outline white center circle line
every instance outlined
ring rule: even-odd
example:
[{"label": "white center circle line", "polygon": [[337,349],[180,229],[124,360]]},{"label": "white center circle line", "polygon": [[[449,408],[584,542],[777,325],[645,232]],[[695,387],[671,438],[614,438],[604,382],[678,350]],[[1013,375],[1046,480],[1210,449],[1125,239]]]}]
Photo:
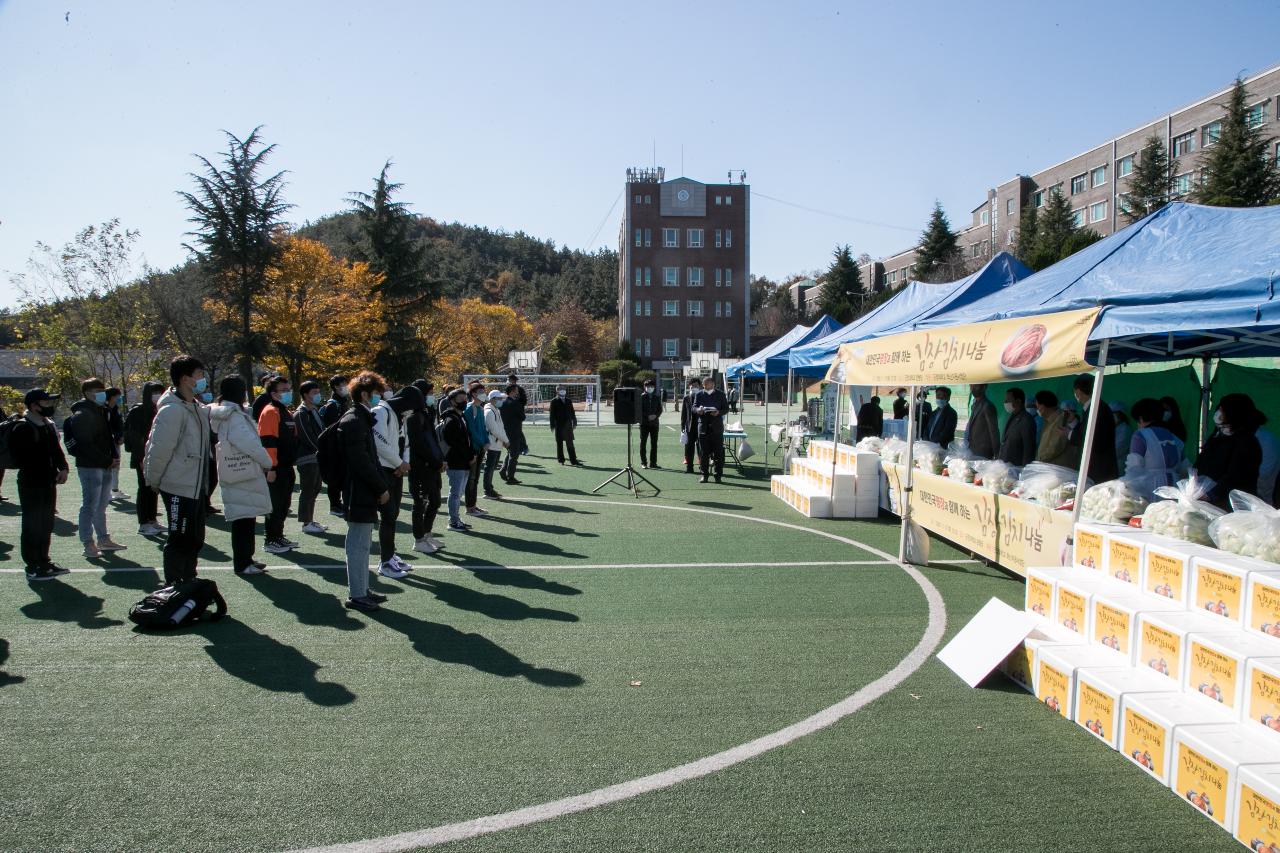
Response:
[{"label": "white center circle line", "polygon": [[738,746],[662,771],[578,795],[493,815],[375,839],[309,848],[297,853],[391,853],[438,845],[546,821],[618,802],[716,773],[831,726],[893,690],[927,661],[942,639],[946,626],[946,610],[941,594],[916,567],[901,564],[886,552],[834,533],[785,522],[707,509],[607,500],[532,498],[530,502],[595,504],[708,514],[801,531],[851,545],[900,567],[922,590],[928,606],[928,620],[920,641],[893,669],[846,698],[798,722]]}]

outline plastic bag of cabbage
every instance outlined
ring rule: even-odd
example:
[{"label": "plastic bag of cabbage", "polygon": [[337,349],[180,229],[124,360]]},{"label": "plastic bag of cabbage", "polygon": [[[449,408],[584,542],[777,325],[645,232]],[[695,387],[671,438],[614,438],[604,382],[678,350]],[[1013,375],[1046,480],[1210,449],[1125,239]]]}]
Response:
[{"label": "plastic bag of cabbage", "polygon": [[975,471],[974,466],[978,459],[964,439],[956,439],[946,450],[943,460],[944,467],[943,472],[949,478],[972,484],[975,479]]},{"label": "plastic bag of cabbage", "polygon": [[1213,481],[1193,474],[1189,478],[1181,481],[1175,486],[1163,486],[1155,490],[1155,495],[1164,499],[1150,505],[1142,514],[1142,529],[1201,545],[1212,545],[1213,541],[1209,534],[1209,525],[1224,515],[1224,511],[1201,499],[1213,488]]},{"label": "plastic bag of cabbage", "polygon": [[974,483],[989,491],[1005,495],[1014,489],[1018,481],[1020,469],[1000,460],[979,460],[974,465],[975,478]]},{"label": "plastic bag of cabbage", "polygon": [[858,441],[854,448],[859,451],[880,454],[885,442],[882,438],[874,436],[869,436]]},{"label": "plastic bag of cabbage", "polygon": [[1078,472],[1068,468],[1041,462],[1033,462],[1022,469],[1017,485],[1010,492],[1011,496],[1053,508],[1060,506],[1075,498]]},{"label": "plastic bag of cabbage", "polygon": [[1126,524],[1134,515],[1141,515],[1149,504],[1144,494],[1146,490],[1142,480],[1117,479],[1091,487],[1084,494],[1082,499],[1081,514],[1083,518],[1103,523]]},{"label": "plastic bag of cabbage", "polygon": [[942,474],[944,453],[943,448],[937,443],[925,441],[920,441],[915,443],[914,452],[914,468],[936,475]]},{"label": "plastic bag of cabbage", "polygon": [[1218,548],[1239,555],[1280,563],[1280,512],[1273,508],[1257,497],[1238,490],[1233,490],[1228,497],[1233,511],[1213,521],[1208,528],[1208,534]]},{"label": "plastic bag of cabbage", "polygon": [[904,440],[897,438],[889,438],[883,442],[880,451],[881,459],[887,462],[895,464],[902,464],[905,460],[907,448],[907,444]]}]

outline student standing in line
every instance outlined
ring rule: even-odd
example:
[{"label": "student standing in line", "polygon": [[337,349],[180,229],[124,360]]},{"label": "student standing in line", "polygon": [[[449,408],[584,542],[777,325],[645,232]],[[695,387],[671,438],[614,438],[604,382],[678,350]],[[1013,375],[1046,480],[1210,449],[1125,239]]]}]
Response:
[{"label": "student standing in line", "polygon": [[293,397],[291,382],[285,377],[272,375],[266,386],[267,403],[261,409],[257,419],[258,431],[263,445],[272,459],[273,466],[266,476],[272,501],[272,511],[266,520],[264,549],[270,553],[281,554],[296,548],[298,544],[284,537],[284,525],[291,506],[293,489],[296,478],[294,468],[298,453],[298,440],[296,422],[289,408]]},{"label": "student standing in line", "polygon": [[643,385],[643,391],[640,398],[640,454],[643,468],[660,468],[657,459],[657,446],[661,415],[665,412],[661,392],[657,392],[654,380],[646,379]]},{"label": "student standing in line", "polygon": [[111,431],[106,405],[106,387],[100,379],[88,378],[81,385],[83,399],[72,405],[72,415],[64,422],[63,431],[67,450],[75,460],[83,497],[78,518],[78,531],[85,558],[98,560],[104,552],[121,551],[126,547],[113,541],[108,534],[106,512],[110,500],[112,470],[119,465],[118,449]]},{"label": "student standing in line", "polygon": [[158,493],[145,482],[142,468],[147,439],[158,403],[166,388],[162,383],[148,382],[143,384],[141,400],[131,407],[125,419],[125,437],[124,448],[129,454],[130,467],[136,472],[137,484],[137,493],[135,501],[140,535],[154,536],[165,532],[165,527],[158,523]]},{"label": "student standing in line", "polygon": [[465,418],[464,411],[467,404],[467,391],[462,388],[453,388],[447,391],[447,407],[441,412],[442,430],[445,445],[442,449],[445,455],[450,490],[448,500],[451,530],[464,531],[471,527],[462,520],[461,512],[474,454],[470,430]]},{"label": "student standing in line", "polygon": [[116,465],[111,469],[111,501],[129,500],[129,495],[121,490],[119,484],[120,463],[124,438],[124,420],[120,410],[122,395],[121,389],[109,386],[106,390],[106,412],[111,433],[115,448]]},{"label": "student standing in line", "polygon": [[328,528],[314,520],[315,505],[323,485],[319,469],[318,458],[319,437],[325,428],[320,409],[323,398],[319,383],[308,380],[299,387],[301,402],[293,414],[298,429],[299,451],[297,466],[301,486],[298,508],[298,520],[304,533],[318,535],[326,533]]},{"label": "student standing in line", "polygon": [[499,472],[503,481],[511,485],[519,485],[520,481],[515,477],[519,458],[524,451],[526,442],[523,427],[523,423],[526,417],[522,398],[523,390],[518,384],[512,383],[505,388],[507,397],[500,410],[503,427],[507,434],[509,445],[508,452]]},{"label": "student standing in line", "polygon": [[474,381],[468,388],[470,401],[464,411],[464,415],[470,434],[473,455],[466,488],[466,514],[483,517],[489,513],[477,504],[482,469],[486,454],[486,447],[488,443],[488,433],[484,418],[484,408],[486,404],[487,392],[483,385]]},{"label": "student standing in line", "polygon": [[344,487],[344,503],[348,528],[345,543],[349,596],[345,604],[347,608],[370,612],[379,610],[386,597],[369,591],[369,561],[374,525],[378,517],[378,508],[392,500],[389,487],[379,461],[373,430],[373,407],[377,405],[386,389],[385,381],[376,373],[364,370],[352,380],[349,386],[351,405],[339,421],[338,432],[347,476]]},{"label": "student standing in line", "polygon": [[51,561],[49,553],[55,517],[57,486],[66,483],[70,471],[53,420],[60,396],[50,394],[43,389],[31,389],[24,397],[26,415],[14,425],[10,440],[10,451],[17,466],[17,491],[21,516],[20,551],[28,581],[44,581],[70,572]]},{"label": "student standing in line", "polygon": [[421,405],[421,393],[410,384],[394,395],[382,398],[372,407],[373,423],[372,427],[378,459],[391,499],[378,507],[379,527],[380,575],[396,579],[403,577],[414,568],[395,553],[395,530],[403,495],[404,479],[410,470],[409,453],[402,431],[402,417],[413,408]]},{"label": "student standing in line", "polygon": [[166,583],[194,578],[197,573],[198,556],[205,540],[206,512],[209,485],[208,468],[210,426],[206,410],[196,397],[206,390],[208,384],[201,361],[183,354],[170,364],[171,388],[161,397],[146,445],[143,464],[144,476],[148,485],[160,493],[166,511],[168,536],[164,548],[164,575]]},{"label": "student standing in line", "polygon": [[495,389],[488,394],[488,402],[484,410],[485,425],[487,434],[484,480],[484,495],[492,499],[500,499],[501,495],[493,488],[493,475],[499,464],[503,450],[509,448],[510,442],[504,426],[501,410],[507,398],[504,392]]},{"label": "student standing in line", "polygon": [[447,467],[436,433],[436,404],[432,382],[420,378],[412,383],[422,396],[422,407],[412,409],[405,415],[403,429],[409,453],[409,491],[413,502],[412,513],[412,533],[415,539],[414,550],[430,555],[443,547],[443,543],[432,533],[441,503],[441,478]]},{"label": "student standing in line", "polygon": [[[341,374],[336,374],[329,379],[330,397],[321,409],[321,418],[326,428],[336,425],[347,409],[349,404],[348,377]],[[343,483],[340,478],[334,478],[327,485],[327,492],[330,514],[341,519],[344,513],[342,501]]]},{"label": "student standing in line", "polygon": [[688,383],[686,394],[681,402],[681,430],[684,437],[684,457],[686,466],[685,473],[694,473],[694,458],[695,450],[698,445],[699,419],[695,403],[697,396],[701,391],[701,382],[696,378],[691,378]]},{"label": "student standing in line", "polygon": [[550,403],[550,426],[555,436],[557,447],[557,457],[560,464],[565,464],[565,452],[567,446],[569,463],[575,466],[584,466],[577,457],[574,442],[574,433],[577,423],[576,413],[572,402],[567,399],[567,389],[562,386],[557,388],[557,395]]},{"label": "student standing in line", "polygon": [[221,380],[217,401],[209,410],[211,425],[219,440],[216,458],[225,519],[230,523],[234,572],[241,575],[254,575],[266,572],[266,565],[254,559],[256,518],[272,513],[273,504],[266,476],[275,463],[262,443],[257,428],[245,406],[248,395],[244,380],[236,374]]},{"label": "student standing in line", "polygon": [[261,388],[265,389],[254,398],[251,409],[251,414],[256,423],[260,417],[262,412],[267,406],[271,399],[271,392],[267,390],[274,380],[278,378],[277,374],[269,372],[261,375],[259,380]]}]

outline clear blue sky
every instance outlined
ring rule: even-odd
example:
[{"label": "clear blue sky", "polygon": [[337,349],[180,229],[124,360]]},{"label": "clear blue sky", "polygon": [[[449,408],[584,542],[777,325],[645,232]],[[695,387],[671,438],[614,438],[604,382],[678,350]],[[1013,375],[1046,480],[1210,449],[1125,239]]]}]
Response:
[{"label": "clear blue sky", "polygon": [[[151,265],[167,267],[183,260],[184,209],[175,191],[189,186],[194,152],[215,155],[224,128],[243,135],[258,123],[278,146],[273,165],[289,171],[287,195],[298,223],[340,209],[349,190],[367,189],[386,157],[415,209],[433,217],[526,232],[573,247],[613,246],[617,240],[618,208],[588,244],[622,187],[626,166],[657,163],[690,177],[713,182],[740,168],[760,193],[896,228],[825,217],[757,198],[752,207],[752,272],[775,277],[824,266],[836,243],[878,256],[910,246],[936,197],[957,222],[1001,180],[1046,166],[1280,60],[1280,5],[1274,1],[1219,3],[978,3],[692,2],[602,3],[111,2],[0,0],[0,272],[21,271],[37,239],[60,246],[80,227],[114,217],[142,232],[141,248]],[[17,301],[6,273],[0,283],[0,306]]]}]

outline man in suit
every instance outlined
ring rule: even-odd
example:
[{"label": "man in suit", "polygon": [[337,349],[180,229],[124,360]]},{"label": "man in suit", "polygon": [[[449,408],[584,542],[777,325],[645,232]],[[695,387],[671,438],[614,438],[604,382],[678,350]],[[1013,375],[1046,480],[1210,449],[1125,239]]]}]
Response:
[{"label": "man in suit", "polygon": [[640,452],[643,468],[659,468],[656,455],[658,433],[660,428],[659,422],[664,410],[661,394],[656,388],[654,380],[648,378],[644,383],[640,401]]},{"label": "man in suit", "polygon": [[996,411],[993,403],[986,396],[987,384],[973,384],[971,388],[972,399],[966,431],[966,438],[970,449],[978,458],[995,459],[1001,444]]},{"label": "man in suit", "polygon": [[728,402],[725,393],[717,388],[713,377],[707,376],[703,382],[703,389],[694,398],[694,409],[698,416],[698,435],[701,477],[700,482],[707,483],[712,460],[714,460],[714,476],[717,483],[721,483],[724,464],[724,426],[723,417],[728,411]]},{"label": "man in suit", "polygon": [[551,401],[549,413],[550,427],[555,436],[557,448],[557,457],[560,464],[565,464],[565,448],[567,444],[569,463],[575,466],[583,466],[582,462],[577,458],[574,443],[574,431],[577,421],[573,404],[567,397],[567,389],[561,386],[557,388],[556,397]]},{"label": "man in suit", "polygon": [[951,389],[945,386],[940,386],[935,389],[935,396],[937,407],[927,418],[923,439],[939,444],[942,448],[947,448],[954,440],[957,423],[957,414],[950,405]]},{"label": "man in suit", "polygon": [[697,395],[701,393],[701,386],[698,379],[694,378],[689,380],[687,391],[681,402],[681,429],[685,436],[684,454],[686,466],[686,473],[694,473],[693,465],[695,449],[698,442],[698,433],[699,419],[695,402]]},{"label": "man in suit", "polygon": [[893,418],[899,420],[904,420],[908,417],[909,404],[906,398],[906,388],[897,388],[896,395],[893,404]]},{"label": "man in suit", "polygon": [[1017,387],[1008,389],[1005,396],[1004,407],[1009,416],[998,452],[998,459],[1016,466],[1024,466],[1035,460],[1037,448],[1035,419],[1025,407],[1025,392]]},{"label": "man in suit", "polygon": [[1076,377],[1073,386],[1074,395],[1083,413],[1070,433],[1068,443],[1082,454],[1087,424],[1090,419],[1094,420],[1093,443],[1087,477],[1096,484],[1116,479],[1119,475],[1115,445],[1115,421],[1109,405],[1104,401],[1100,403],[1096,411],[1092,411],[1090,406],[1094,384],[1094,375],[1083,374]]},{"label": "man in suit", "polygon": [[872,396],[869,401],[861,406],[857,414],[856,436],[858,440],[868,437],[881,437],[883,430],[883,412],[881,408],[881,399],[877,396]]}]

